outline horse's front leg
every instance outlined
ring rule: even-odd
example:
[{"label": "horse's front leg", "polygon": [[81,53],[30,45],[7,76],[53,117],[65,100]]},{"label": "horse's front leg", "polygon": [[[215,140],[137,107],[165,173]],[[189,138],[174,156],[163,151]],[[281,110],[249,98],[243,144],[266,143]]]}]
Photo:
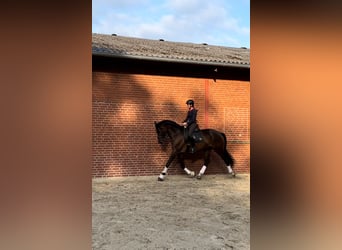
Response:
[{"label": "horse's front leg", "polygon": [[178,157],[178,161],[181,166],[182,169],[186,172],[189,177],[193,177],[195,176],[195,172],[194,171],[190,171],[189,169],[185,167],[184,159],[182,154],[179,154]]},{"label": "horse's front leg", "polygon": [[159,181],[163,181],[167,173],[169,165],[170,165],[175,158],[176,157],[176,153],[173,152],[170,156],[161,174],[159,175],[158,180]]}]

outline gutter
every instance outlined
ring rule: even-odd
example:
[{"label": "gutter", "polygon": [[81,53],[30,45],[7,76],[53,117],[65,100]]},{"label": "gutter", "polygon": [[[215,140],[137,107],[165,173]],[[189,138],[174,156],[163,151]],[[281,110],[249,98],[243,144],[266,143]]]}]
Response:
[{"label": "gutter", "polygon": [[105,52],[101,53],[102,52],[92,52],[92,55],[95,56],[109,57],[121,59],[133,59],[138,60],[157,61],[161,62],[180,63],[190,64],[205,65],[212,66],[231,67],[249,69],[250,69],[250,64],[236,63],[225,63],[221,62],[203,61],[190,60],[180,59],[176,59],[167,57],[152,57],[148,56],[132,55],[123,55],[109,54]]}]

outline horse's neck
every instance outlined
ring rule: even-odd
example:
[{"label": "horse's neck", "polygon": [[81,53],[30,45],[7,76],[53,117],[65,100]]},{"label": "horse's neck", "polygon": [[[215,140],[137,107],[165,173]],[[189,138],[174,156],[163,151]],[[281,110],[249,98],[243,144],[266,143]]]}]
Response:
[{"label": "horse's neck", "polygon": [[177,136],[182,133],[182,130],[181,129],[174,126],[169,126],[168,132],[169,130],[169,135],[172,139],[173,138]]}]

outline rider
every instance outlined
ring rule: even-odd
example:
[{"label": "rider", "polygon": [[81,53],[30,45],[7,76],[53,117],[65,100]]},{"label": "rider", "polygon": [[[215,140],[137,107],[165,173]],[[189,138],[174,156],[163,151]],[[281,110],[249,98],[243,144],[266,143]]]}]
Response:
[{"label": "rider", "polygon": [[197,119],[196,121],[197,115],[197,109],[194,108],[194,101],[190,99],[186,101],[186,102],[188,109],[187,116],[185,120],[184,120],[182,124],[184,126],[186,133],[187,131],[187,136],[185,136],[186,142],[189,148],[190,145],[190,152],[193,153],[194,153],[194,140],[192,137],[192,135],[194,131],[197,126]]}]

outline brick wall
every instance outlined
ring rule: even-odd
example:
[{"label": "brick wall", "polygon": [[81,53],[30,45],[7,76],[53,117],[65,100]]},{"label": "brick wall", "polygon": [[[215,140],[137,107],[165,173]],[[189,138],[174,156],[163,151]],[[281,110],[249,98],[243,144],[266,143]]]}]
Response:
[{"label": "brick wall", "polygon": [[[158,144],[154,125],[154,121],[168,119],[180,122],[185,118],[187,111],[185,101],[190,98],[195,100],[195,106],[199,110],[198,117],[200,128],[213,128],[225,133],[228,140],[228,150],[236,160],[235,168],[237,172],[249,172],[250,146],[250,117],[249,113],[250,95],[249,82],[241,81],[219,80],[214,81],[210,79],[133,74],[126,74],[103,72],[93,72],[93,154],[93,177],[127,176],[140,175],[157,175],[162,171],[170,152],[170,146],[163,148]],[[207,169],[207,174],[226,173],[225,163],[213,152],[211,163]],[[202,160],[191,161],[187,160],[186,164],[188,168],[198,172],[202,165]],[[173,162],[169,169],[169,174],[184,174],[183,170]]]}]

